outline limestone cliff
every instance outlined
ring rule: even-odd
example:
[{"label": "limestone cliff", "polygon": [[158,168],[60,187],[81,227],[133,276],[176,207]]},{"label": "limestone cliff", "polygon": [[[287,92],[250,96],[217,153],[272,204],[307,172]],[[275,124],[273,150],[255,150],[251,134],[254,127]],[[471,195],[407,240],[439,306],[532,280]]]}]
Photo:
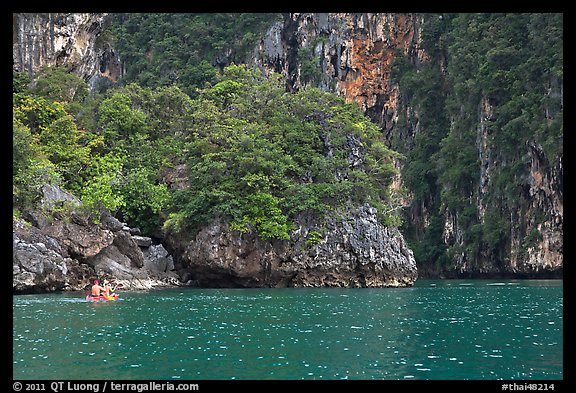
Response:
[{"label": "limestone cliff", "polygon": [[[415,262],[412,253],[397,230],[383,227],[376,218],[376,209],[369,206],[358,206],[329,218],[327,224],[330,229],[312,244],[306,237],[316,227],[325,227],[304,217],[299,218],[299,229],[292,234],[292,241],[264,241],[251,234],[242,234],[230,230],[226,222],[216,222],[201,229],[195,238],[182,242],[169,235],[164,240],[176,260],[178,271],[184,282],[204,286],[309,286],[380,287],[412,285],[417,277]],[[40,254],[43,248],[31,250],[28,233],[21,225],[15,229],[14,287],[20,292],[38,288],[72,288],[85,283],[87,277],[84,269],[74,285],[69,277],[42,274],[48,271],[71,271],[70,264],[78,262],[84,268],[88,265],[90,274],[110,274],[117,278],[136,282],[156,280],[159,272],[146,266],[142,245],[135,245],[134,238],[110,219],[103,225],[91,225],[77,217],[76,223],[59,220],[40,224],[30,232],[40,232],[42,239],[38,244],[54,243],[58,244],[53,261]],[[14,18],[14,61],[16,69],[27,69],[31,74],[44,64],[64,65],[86,79],[104,76],[114,79],[119,73],[111,73],[104,60],[104,53],[113,53],[113,49],[99,41],[106,24],[106,14],[16,14]],[[357,166],[362,160],[355,140],[351,140],[349,159],[357,162],[348,164]],[[352,71],[362,63],[361,59],[346,60],[345,73],[362,75],[364,70]],[[32,255],[22,253],[29,248],[38,262],[31,266],[24,261]],[[360,99],[359,89],[350,84],[351,95],[357,94],[354,99]],[[169,263],[161,252],[154,264]],[[384,80],[377,67],[370,75]],[[37,284],[46,281],[51,284]]]},{"label": "limestone cliff", "polygon": [[15,70],[26,71],[31,75],[35,73],[44,65],[54,65],[67,67],[71,71],[86,80],[93,89],[98,80],[105,79],[116,82],[122,73],[121,64],[118,55],[102,33],[106,30],[109,22],[108,14],[104,13],[14,13],[13,18],[13,66]]},{"label": "limestone cliff", "polygon": [[[383,136],[389,146],[409,155],[422,134],[439,146],[442,136],[428,137],[430,116],[391,76],[392,66],[400,56],[418,71],[433,62],[442,85],[449,85],[450,59],[446,47],[437,53],[426,53],[423,37],[440,37],[440,28],[451,29],[449,23],[440,16],[428,14],[350,13],[286,13],[281,21],[273,24],[249,57],[252,65],[266,72],[275,71],[285,76],[287,89],[294,91],[311,85],[335,92],[350,102],[355,102],[382,128]],[[436,260],[418,261],[420,272],[435,276],[518,275],[539,277],[562,274],[563,261],[563,157],[552,157],[536,140],[525,140],[516,146],[522,157],[524,168],[518,180],[518,190],[513,202],[497,202],[497,209],[504,222],[502,240],[489,250],[484,243],[472,251],[470,225],[466,226],[463,211],[439,206],[444,184],[436,182],[426,198],[412,199],[406,217],[413,227],[413,232],[404,234],[411,244],[419,244],[438,218],[440,231],[437,241],[446,250],[452,250],[449,263],[441,268],[435,268]],[[233,235],[222,222],[207,226],[197,237],[182,242],[173,238],[172,251],[182,251],[182,257],[175,255],[178,266],[192,280],[215,283],[215,277],[242,285],[323,285],[321,278],[313,278],[325,264],[312,267],[309,252],[327,252],[333,257],[343,249],[347,249],[348,271],[365,268],[356,255],[344,223],[334,218],[335,238],[326,237],[319,244],[307,248],[296,240],[290,247],[305,251],[301,258],[286,250],[287,246]],[[13,47],[14,68],[32,73],[44,64],[65,65],[93,84],[100,78],[116,81],[123,75],[120,60],[106,36],[107,14],[55,14],[14,14]],[[477,107],[472,108],[468,131],[473,132],[472,143],[478,164],[471,189],[466,197],[474,213],[466,212],[466,219],[481,227],[487,223],[486,211],[496,203],[487,197],[495,190],[494,178],[512,163],[497,152],[498,146],[491,140],[497,132],[491,125],[498,119],[490,100],[484,96]],[[563,83],[561,78],[550,78],[543,101],[560,100],[558,114],[546,107],[541,114],[551,121],[561,117]],[[375,271],[384,271],[386,263],[374,264],[367,275],[347,276],[343,273],[333,281],[336,285],[362,285],[363,277],[378,277]],[[460,108],[446,115],[447,123],[443,136],[451,130],[459,111],[464,112],[462,102]],[[241,270],[242,263],[254,271],[255,277],[251,282]],[[293,272],[305,267],[310,276],[306,279],[297,279]],[[215,276],[200,266],[203,257],[215,268]],[[511,53],[497,54],[491,60],[505,59]],[[386,280],[376,279],[377,285],[384,285]],[[269,262],[255,263],[257,257]],[[272,266],[276,275],[269,275]],[[408,277],[415,276],[409,268]],[[201,238],[209,242],[202,246]],[[412,258],[406,257],[408,267]],[[426,30],[436,26],[437,31]]]},{"label": "limestone cliff", "polygon": [[[390,146],[409,155],[419,135],[427,132],[425,123],[430,121],[422,111],[391,77],[392,65],[397,56],[403,56],[417,71],[432,60],[445,84],[449,84],[449,57],[445,48],[434,54],[435,59],[424,50],[423,35],[439,37],[440,27],[450,29],[449,22],[443,21],[441,15],[427,14],[411,14],[293,13],[284,15],[284,20],[273,25],[252,54],[252,63],[266,72],[274,71],[286,76],[288,89],[296,90],[311,85],[335,92],[350,102],[357,102],[366,114],[382,127],[383,135]],[[484,245],[476,252],[468,252],[471,237],[463,223],[462,212],[446,209],[437,214],[440,196],[431,192],[426,198],[412,200],[407,211],[407,219],[413,227],[412,233],[407,235],[409,240],[415,243],[422,241],[422,234],[430,229],[432,215],[440,218],[443,233],[440,240],[446,249],[457,250],[446,267],[438,268],[435,260],[418,261],[425,275],[471,276],[486,275],[558,276],[563,270],[563,171],[562,158],[548,157],[542,147],[534,141],[526,140],[519,148],[528,159],[522,187],[515,202],[497,206],[504,218],[502,238],[507,239],[491,251]],[[479,164],[477,174],[478,187],[471,193],[477,213],[475,220],[481,225],[486,225],[485,209],[487,205],[494,205],[487,196],[490,188],[494,192],[493,180],[509,163],[494,151],[495,147],[488,142],[495,131],[488,125],[496,120],[488,99],[483,99],[473,126],[476,130],[476,147]],[[562,108],[562,80],[552,76],[543,100],[559,100]],[[550,123],[557,116],[546,107],[543,112]]]},{"label": "limestone cliff", "polygon": [[[527,166],[521,188],[518,193],[516,204],[501,207],[510,226],[509,241],[501,246],[502,260],[494,261],[494,255],[484,251],[474,257],[464,252],[457,254],[454,261],[454,271],[458,273],[477,275],[516,275],[522,277],[558,277],[562,275],[563,267],[563,164],[561,156],[555,166],[539,144],[533,141],[527,141],[517,148],[528,158]],[[488,122],[493,118],[492,109],[486,100],[482,100],[476,138],[476,146],[480,160],[479,175],[479,182],[475,204],[478,212],[479,222],[485,222],[488,205],[487,201],[493,179],[502,165],[495,157],[496,153],[488,141],[490,132]],[[444,216],[443,240],[447,246],[458,246],[464,249],[465,244],[461,219],[457,215],[446,212]]]},{"label": "limestone cliff", "polygon": [[272,26],[252,55],[252,63],[268,72],[273,71],[287,76],[288,89],[298,89],[308,85],[313,85],[336,92],[350,102],[357,102],[368,115],[382,126],[386,134],[392,130],[397,116],[396,105],[398,86],[390,81],[391,65],[398,51],[411,57],[414,62],[419,63],[427,60],[427,55],[423,49],[421,40],[423,16],[414,14],[390,14],[384,13],[364,14],[342,13],[293,13],[284,15],[284,22],[279,22]]}]

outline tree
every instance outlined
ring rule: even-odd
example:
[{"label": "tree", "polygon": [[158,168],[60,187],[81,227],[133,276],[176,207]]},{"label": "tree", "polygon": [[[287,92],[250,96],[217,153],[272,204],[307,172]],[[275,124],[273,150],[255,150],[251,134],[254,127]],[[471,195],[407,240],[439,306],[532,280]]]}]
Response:
[{"label": "tree", "polygon": [[122,168],[125,160],[125,156],[121,150],[116,152],[111,152],[103,156],[94,158],[93,166],[90,169],[91,175],[89,179],[84,185],[81,191],[81,200],[85,209],[92,215],[95,221],[99,220],[100,215],[105,209],[115,214],[120,209],[126,206],[126,202],[119,188],[122,177]]},{"label": "tree", "polygon": [[190,188],[175,193],[169,222],[175,227],[185,225],[192,230],[217,217],[225,217],[237,231],[254,230],[263,239],[287,239],[297,215],[306,213],[321,217],[328,211],[344,207],[345,202],[362,203],[368,202],[397,217],[399,212],[389,208],[390,194],[387,189],[397,172],[392,160],[399,157],[381,142],[378,128],[365,117],[356,105],[346,104],[341,97],[311,87],[294,94],[286,93],[280,79],[274,76],[266,78],[257,71],[243,66],[230,66],[225,68],[214,85],[202,91],[192,104],[190,118],[190,136],[185,146],[190,183]]},{"label": "tree", "polygon": [[63,179],[67,188],[73,191],[78,191],[82,187],[81,182],[82,171],[89,165],[91,150],[89,146],[80,144],[83,138],[83,132],[77,129],[71,115],[66,115],[54,121],[40,133],[38,137],[39,149],[57,168]]},{"label": "tree", "polygon": [[73,116],[68,113],[62,103],[48,100],[43,97],[21,93],[16,93],[13,99],[14,104],[13,114],[14,122],[19,126],[14,128],[18,130],[25,126],[30,134],[29,146],[34,146],[34,151],[36,155],[51,162],[54,170],[58,173],[64,187],[71,191],[79,191],[82,185],[84,173],[83,172],[90,163],[90,156],[92,149],[98,146],[100,142],[96,134],[90,132],[77,129]]},{"label": "tree", "polygon": [[35,76],[35,80],[31,92],[36,95],[38,95],[50,100],[64,103],[81,102],[88,97],[88,86],[80,77],[68,71],[66,68],[57,66],[44,66]]},{"label": "tree", "polygon": [[108,98],[104,99],[98,109],[98,126],[103,130],[103,134],[107,145],[111,147],[125,145],[130,138],[147,132],[149,126],[146,114],[140,110],[133,107],[131,97],[123,92],[119,91],[114,93]]},{"label": "tree", "polygon": [[161,226],[160,218],[159,214],[167,208],[170,200],[170,196],[166,184],[156,184],[156,175],[151,168],[140,167],[123,174],[118,182],[118,194],[123,202],[122,211],[123,218],[133,226],[136,226],[145,232],[151,233]]},{"label": "tree", "polygon": [[41,196],[41,188],[43,184],[56,182],[60,182],[60,176],[56,171],[53,164],[42,156],[36,143],[35,143],[29,128],[22,124],[14,115],[12,132],[13,144],[13,202],[16,207],[23,209],[31,208],[38,201]]}]

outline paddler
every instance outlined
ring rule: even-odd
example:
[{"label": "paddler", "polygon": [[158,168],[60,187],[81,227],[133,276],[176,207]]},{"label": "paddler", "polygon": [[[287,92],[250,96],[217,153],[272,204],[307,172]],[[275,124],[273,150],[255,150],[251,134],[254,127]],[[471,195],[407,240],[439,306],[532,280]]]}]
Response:
[{"label": "paddler", "polygon": [[113,297],[117,295],[113,292],[115,289],[116,288],[112,289],[112,288],[109,281],[105,279],[104,282],[104,289],[103,287],[105,297]]},{"label": "paddler", "polygon": [[99,285],[99,281],[100,280],[96,279],[94,280],[94,284],[91,289],[91,296],[94,297],[100,297],[102,292],[105,292],[105,288]]}]

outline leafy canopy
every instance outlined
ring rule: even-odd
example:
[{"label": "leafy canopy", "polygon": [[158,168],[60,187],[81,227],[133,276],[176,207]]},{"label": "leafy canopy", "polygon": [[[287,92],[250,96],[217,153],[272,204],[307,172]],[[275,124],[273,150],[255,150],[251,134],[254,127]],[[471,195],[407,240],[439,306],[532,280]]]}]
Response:
[{"label": "leafy canopy", "polygon": [[267,78],[243,66],[228,66],[214,86],[204,89],[193,103],[188,137],[186,161],[190,180],[190,187],[176,192],[173,212],[167,226],[196,228],[216,217],[229,217],[233,229],[241,231],[256,230],[259,236],[265,239],[288,239],[296,215],[305,212],[320,217],[327,211],[337,209],[347,203],[369,203],[385,211],[385,204],[390,202],[389,185],[396,173],[392,158],[397,156],[380,141],[378,128],[366,118],[355,104],[347,104],[337,96],[312,88],[295,93],[286,93],[279,77],[274,75]]}]

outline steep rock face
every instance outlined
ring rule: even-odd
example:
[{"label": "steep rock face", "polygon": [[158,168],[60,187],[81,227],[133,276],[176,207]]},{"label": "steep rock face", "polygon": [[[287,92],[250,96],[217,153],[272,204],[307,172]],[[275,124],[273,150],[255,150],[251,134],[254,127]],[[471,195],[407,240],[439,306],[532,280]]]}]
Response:
[{"label": "steep rock face", "polygon": [[[386,141],[393,148],[399,145],[409,149],[422,131],[420,110],[407,101],[399,108],[402,91],[390,78],[391,67],[396,56],[404,55],[417,70],[431,59],[424,49],[423,38],[426,18],[439,18],[439,15],[407,14],[294,13],[284,15],[284,21],[274,24],[255,50],[251,62],[266,72],[275,71],[287,77],[287,88],[295,90],[310,84],[334,92],[351,102],[357,102],[366,114],[381,126]],[[497,255],[485,249],[471,255],[463,251],[455,254],[449,265],[440,270],[427,266],[427,275],[469,276],[520,275],[535,277],[561,274],[563,262],[563,221],[562,160],[554,166],[539,145],[528,142],[518,148],[524,151],[530,162],[519,203],[515,206],[499,206],[510,226],[506,244],[501,244]],[[478,189],[474,196],[478,222],[484,226],[491,181],[505,165],[489,145],[489,125],[493,120],[492,108],[487,99],[482,99],[477,121]],[[430,194],[425,200],[406,201],[411,205],[409,221],[413,224],[416,238],[410,240],[419,241],[431,222],[431,217],[437,213],[438,196]],[[442,240],[446,249],[454,247],[465,250],[467,246],[465,232],[458,212],[446,210],[439,215],[443,229]],[[441,74],[446,76],[449,60],[447,53],[439,53],[438,66]],[[550,81],[549,94],[562,98],[562,81]],[[400,127],[397,123],[401,115],[408,120]],[[555,115],[545,108],[546,119],[551,119]],[[426,261],[433,266],[435,261]]]},{"label": "steep rock face", "polygon": [[108,42],[101,36],[108,24],[108,14],[102,13],[14,13],[13,18],[13,67],[17,70],[26,71],[31,75],[35,73],[44,65],[64,66],[87,81],[93,87],[99,79],[105,78],[114,82],[120,77],[122,72],[120,60]]},{"label": "steep rock face", "polygon": [[397,115],[396,110],[398,87],[390,81],[390,68],[398,50],[409,56],[417,63],[427,60],[427,55],[422,48],[421,39],[423,17],[415,14],[401,14],[303,13],[285,14],[283,22],[279,22],[272,26],[253,54],[253,63],[264,70],[277,72],[287,76],[288,89],[298,89],[307,85],[313,85],[338,93],[349,102],[357,102],[370,117],[381,125],[386,133],[390,132]]},{"label": "steep rock face", "polygon": [[[287,88],[294,90],[310,84],[333,91],[345,97],[348,102],[357,102],[370,117],[380,124],[387,141],[392,147],[399,139],[409,147],[420,130],[418,109],[409,104],[404,110],[414,127],[397,127],[399,87],[390,81],[390,68],[396,56],[402,53],[416,66],[429,60],[422,44],[423,27],[426,15],[404,14],[351,14],[345,13],[323,14],[294,13],[284,15],[284,20],[273,25],[253,53],[252,63],[264,70],[279,72],[286,76]],[[474,255],[458,254],[453,259],[453,272],[483,274],[561,272],[563,255],[563,229],[562,160],[554,166],[538,144],[528,143],[520,147],[529,158],[528,173],[521,196],[523,202],[514,208],[503,208],[503,213],[511,223],[508,244],[502,246],[504,258],[496,262],[487,254]],[[106,14],[14,14],[13,57],[15,68],[34,72],[43,64],[65,65],[92,82],[95,77],[107,77],[114,81],[121,73],[119,59],[105,39],[98,40],[106,24]],[[488,100],[483,100],[479,111],[476,147],[480,164],[478,190],[473,197],[478,213],[478,219],[482,224],[487,202],[485,198],[491,179],[501,165],[489,145],[487,125],[492,115]],[[442,213],[443,241],[447,248],[456,245],[464,247],[464,231],[457,213],[448,210]],[[413,205],[414,218],[421,232],[430,224],[431,201],[422,200]],[[91,252],[86,238],[75,252]],[[562,84],[555,83],[554,93],[562,95]],[[259,245],[265,250],[274,244],[260,241]],[[189,255],[181,260],[186,263],[196,251],[190,251]],[[219,224],[222,233],[228,233],[225,224]],[[221,235],[206,235],[208,239],[220,239]],[[441,65],[444,73],[448,59],[444,59]]]},{"label": "steep rock face", "polygon": [[397,231],[381,226],[376,217],[376,209],[367,205],[348,212],[345,216],[328,219],[325,233],[320,235],[317,241],[310,242],[308,236],[317,223],[305,217],[299,218],[297,230],[292,231],[292,241],[269,241],[260,239],[253,233],[241,233],[232,231],[226,223],[217,221],[203,228],[191,242],[183,242],[176,246],[182,250],[181,275],[193,285],[214,287],[307,287],[329,286],[352,287],[395,287],[412,285],[418,276],[412,251],[406,245],[402,236]]},{"label": "steep rock face", "polygon": [[[524,233],[520,232],[517,236],[513,236],[512,244],[517,246],[512,251],[511,265],[516,269],[529,272],[548,271],[562,271],[563,265],[563,164],[561,158],[556,166],[552,166],[540,146],[533,144],[527,144],[531,161],[527,207],[527,213],[523,215],[525,227]],[[531,232],[540,234],[527,244],[523,243]],[[541,222],[535,222],[534,217],[545,216]],[[526,248],[526,255],[521,254],[522,246]]]},{"label": "steep rock face", "polygon": [[[510,222],[509,244],[503,245],[502,254],[508,256],[502,260],[495,261],[492,255],[484,253],[473,258],[464,252],[455,256],[453,271],[445,272],[449,275],[456,273],[467,275],[514,275],[524,277],[561,277],[563,272],[563,189],[562,185],[563,171],[562,160],[553,168],[539,146],[528,143],[524,147],[530,157],[530,169],[524,193],[519,196],[523,201],[516,206],[510,207],[505,212]],[[450,214],[444,214],[444,241],[447,246],[465,246],[463,235],[464,231],[460,226],[458,217]],[[483,222],[484,200],[478,197],[478,209],[480,216],[480,222]],[[481,178],[481,184],[488,181],[484,174]],[[492,161],[489,165],[495,165]]]}]

